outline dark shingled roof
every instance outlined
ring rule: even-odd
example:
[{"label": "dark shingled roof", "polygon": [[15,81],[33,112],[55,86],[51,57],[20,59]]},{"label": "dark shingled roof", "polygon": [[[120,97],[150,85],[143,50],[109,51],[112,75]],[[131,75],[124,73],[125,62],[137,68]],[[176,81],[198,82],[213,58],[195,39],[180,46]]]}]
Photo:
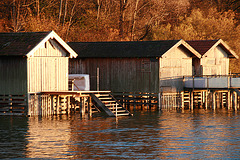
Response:
[{"label": "dark shingled roof", "polygon": [[16,33],[0,33],[0,56],[24,56],[28,54],[32,49],[46,37],[50,32],[20,32]]},{"label": "dark shingled roof", "polygon": [[96,57],[109,58],[119,58],[126,57],[124,58],[133,57],[159,57],[161,56],[181,40],[165,40],[163,41],[140,41],[116,42],[69,42],[68,45],[76,52],[77,52],[79,58],[92,58]]},{"label": "dark shingled roof", "polygon": [[195,40],[191,41],[185,41],[190,45],[197,51],[202,55],[204,55],[215,43],[219,40]]}]

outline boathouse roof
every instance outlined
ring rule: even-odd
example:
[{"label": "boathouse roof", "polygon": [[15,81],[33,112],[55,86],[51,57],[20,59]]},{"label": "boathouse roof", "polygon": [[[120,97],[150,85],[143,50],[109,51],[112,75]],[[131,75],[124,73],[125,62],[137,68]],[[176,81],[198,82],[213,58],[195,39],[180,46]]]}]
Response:
[{"label": "boathouse roof", "polygon": [[202,57],[199,53],[183,40],[163,40],[161,41],[127,41],[121,42],[123,41],[113,42],[69,42],[68,45],[74,49],[78,54],[79,59],[80,58],[126,58],[137,57],[135,58],[145,57],[149,58],[156,57],[161,57],[161,56],[175,47],[183,46],[193,54],[193,56]]},{"label": "boathouse roof", "polygon": [[69,54],[70,52],[70,57],[77,57],[77,55],[74,50],[72,50],[57,34],[53,31],[49,31],[51,32],[24,32],[4,33],[0,33],[0,56],[30,56],[40,47],[47,41],[50,39],[55,39]]},{"label": "boathouse roof", "polygon": [[203,56],[207,54],[209,51],[218,46],[222,48],[228,55],[229,58],[239,58],[236,53],[232,50],[231,49],[222,39],[217,39],[219,40],[199,40],[185,41],[189,44],[197,51]]}]

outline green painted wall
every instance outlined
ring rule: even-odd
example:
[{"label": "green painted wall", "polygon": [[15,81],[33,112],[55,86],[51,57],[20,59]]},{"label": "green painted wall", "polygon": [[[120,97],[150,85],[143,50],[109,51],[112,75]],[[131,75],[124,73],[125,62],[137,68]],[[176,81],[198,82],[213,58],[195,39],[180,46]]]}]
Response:
[{"label": "green painted wall", "polygon": [[27,58],[25,57],[0,57],[0,94],[3,95],[9,95],[7,94],[14,95],[25,95],[27,92]]}]

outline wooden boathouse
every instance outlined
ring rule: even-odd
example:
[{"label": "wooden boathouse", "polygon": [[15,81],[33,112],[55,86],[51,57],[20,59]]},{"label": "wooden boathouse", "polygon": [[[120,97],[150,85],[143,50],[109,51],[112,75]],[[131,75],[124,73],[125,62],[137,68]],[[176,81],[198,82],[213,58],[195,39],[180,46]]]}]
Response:
[{"label": "wooden boathouse", "polygon": [[[239,109],[240,85],[240,75],[229,75],[229,58],[238,58],[237,54],[222,40],[200,41],[171,40],[165,41],[113,42],[74,42],[66,43],[53,31],[49,32],[0,33],[0,115],[11,115],[15,114],[24,115],[43,115],[66,114],[73,112],[80,111],[83,115],[87,112],[91,115],[94,111],[106,113],[109,116],[132,115],[119,101],[125,104],[138,104],[157,105],[162,108],[172,106],[192,109],[198,107],[213,108],[226,107],[229,109]],[[75,90],[72,88],[79,88],[69,74],[73,74],[79,77],[79,74],[90,75],[90,90],[85,91],[81,90]]]},{"label": "wooden boathouse", "polygon": [[240,85],[240,81],[239,74],[229,74],[229,60],[232,58],[240,58],[223,40],[219,39],[220,40],[199,40],[187,41],[193,48],[201,54],[201,59],[196,59],[193,63],[194,71],[193,76],[189,77],[184,77],[184,92],[182,92],[182,106],[183,108],[187,106],[192,109],[195,107],[211,108],[213,109],[225,107],[229,109],[239,109],[239,101],[240,91],[239,93]]},{"label": "wooden boathouse", "polygon": [[[228,90],[231,90],[223,101],[228,101],[227,105],[230,106],[231,97],[237,93],[236,87],[216,87],[209,85],[208,88],[204,86],[198,88],[194,86],[198,83],[193,77],[205,78],[207,74],[212,83],[218,84],[219,79],[214,78],[214,76],[223,77],[228,77],[229,71],[229,58],[238,58],[237,54],[233,51],[230,48],[222,39],[219,40],[189,41],[180,40],[160,41],[122,42],[73,42],[67,43],[80,55],[75,59],[71,59],[70,62],[69,72],[72,74],[90,74],[91,84],[92,90],[112,90],[115,95],[121,95],[118,97],[123,103],[146,104],[158,104],[161,108],[176,107],[188,108],[193,109],[193,106],[199,106],[201,98],[201,105],[210,106],[214,108],[215,104],[213,100],[216,93],[221,92],[223,97]],[[231,79],[235,82],[239,79]],[[235,96],[235,103],[238,97]],[[193,87],[189,83],[194,83]],[[202,98],[198,97],[200,93]],[[196,104],[196,99],[198,99]]]},{"label": "wooden boathouse", "polygon": [[77,56],[76,52],[70,47],[53,31],[49,32],[32,32],[10,33],[0,33],[0,115],[44,115],[65,114],[78,110],[84,114],[88,109],[88,112],[92,112],[92,105],[96,106],[97,111],[103,110],[108,116],[127,115],[132,115],[122,106],[111,96],[109,91],[96,91],[69,91],[69,86],[72,87],[75,83],[69,83],[69,76],[68,72],[69,58],[76,58]]},{"label": "wooden boathouse", "polygon": [[197,76],[216,75],[223,75],[225,76],[229,74],[229,59],[233,58],[237,58],[238,60],[239,56],[221,39],[217,40],[199,40],[187,41],[187,43],[191,45],[196,51],[201,54],[201,58],[199,59],[195,59],[193,63],[194,71],[193,75]]},{"label": "wooden boathouse", "polygon": [[[69,67],[69,74],[89,74],[90,76],[91,90],[110,90],[121,100],[128,103],[138,104],[138,100],[143,103],[158,104],[159,98],[159,94],[173,94],[180,93],[183,89],[183,76],[192,76],[192,67],[193,59],[200,59],[201,55],[187,43],[183,40],[169,40],[167,41],[149,41],[127,42],[73,42],[67,43],[80,55],[76,58],[70,60]],[[141,101],[145,100],[149,102]]]},{"label": "wooden boathouse", "polygon": [[68,91],[68,59],[77,57],[77,54],[53,31],[50,32],[32,32],[10,33],[0,33],[0,97],[1,113],[11,114],[10,113],[20,114],[24,113],[29,114],[29,107],[31,96],[38,92],[49,91]]}]

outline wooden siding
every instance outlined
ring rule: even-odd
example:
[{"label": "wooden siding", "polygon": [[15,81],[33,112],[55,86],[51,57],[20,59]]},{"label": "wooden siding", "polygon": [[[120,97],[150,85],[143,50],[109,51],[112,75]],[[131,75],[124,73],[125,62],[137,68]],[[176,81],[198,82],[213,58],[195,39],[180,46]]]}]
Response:
[{"label": "wooden siding", "polygon": [[43,45],[34,53],[34,57],[65,57],[67,56],[67,52],[58,44],[58,42],[52,39],[50,39],[50,40],[44,43],[44,45]]},{"label": "wooden siding", "polygon": [[27,59],[26,57],[0,57],[0,94],[3,95],[25,95],[27,92],[27,67],[26,63]]},{"label": "wooden siding", "polygon": [[68,61],[67,52],[59,45],[57,41],[50,39],[34,53],[33,57],[28,58],[28,92],[32,92],[53,91],[64,91],[68,90]]},{"label": "wooden siding", "polygon": [[175,92],[179,92],[183,90],[183,76],[191,76],[192,74],[192,59],[186,51],[181,48],[177,47],[179,48],[175,48],[172,52],[169,52],[165,54],[159,59],[160,63],[160,74],[159,72],[160,78],[160,87],[162,92],[166,92],[170,93]]},{"label": "wooden siding", "polygon": [[158,69],[159,65],[158,63],[158,59],[140,58],[86,58],[82,59],[76,58],[78,59],[70,59],[70,63],[69,72],[71,74],[90,74],[90,90],[97,90],[97,68],[99,68],[99,73],[100,77],[99,78],[100,82],[99,87],[100,90],[110,90],[113,92],[145,92],[158,93],[159,91],[158,86],[159,82],[158,77],[159,70]]},{"label": "wooden siding", "polygon": [[206,56],[203,56],[201,60],[202,74],[203,75],[228,75],[229,69],[229,61],[227,53],[223,50],[222,51],[221,47],[216,47],[206,54]]},{"label": "wooden siding", "polygon": [[51,91],[64,91],[68,90],[68,58],[66,57],[39,57],[33,58],[28,58],[28,92],[32,92]]}]

